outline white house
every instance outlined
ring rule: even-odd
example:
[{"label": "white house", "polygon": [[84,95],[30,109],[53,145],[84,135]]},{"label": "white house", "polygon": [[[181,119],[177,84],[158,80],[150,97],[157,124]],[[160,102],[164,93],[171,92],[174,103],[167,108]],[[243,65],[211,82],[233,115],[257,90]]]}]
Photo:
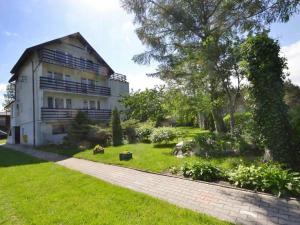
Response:
[{"label": "white house", "polygon": [[70,35],[37,45],[26,49],[11,71],[12,76],[8,82],[15,82],[15,101],[9,106],[11,110],[11,127],[8,142],[14,144],[42,145],[49,143],[57,143],[61,142],[71,121],[79,110],[87,113],[88,117],[92,120],[106,123],[110,120],[111,110],[115,107],[122,108],[119,102],[120,96],[125,95],[129,93],[129,85],[124,75],[114,73],[114,71],[83,37],[80,33],[75,33]]}]

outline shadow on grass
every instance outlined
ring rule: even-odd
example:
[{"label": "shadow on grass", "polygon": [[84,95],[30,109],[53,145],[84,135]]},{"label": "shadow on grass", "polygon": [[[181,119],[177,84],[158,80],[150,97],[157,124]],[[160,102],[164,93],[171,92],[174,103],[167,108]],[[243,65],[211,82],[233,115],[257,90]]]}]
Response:
[{"label": "shadow on grass", "polygon": [[177,143],[170,143],[168,144],[156,144],[152,146],[155,148],[174,148],[176,144]]},{"label": "shadow on grass", "polygon": [[27,155],[24,153],[20,152],[4,147],[0,146],[0,168],[3,167],[19,166],[23,165],[34,164],[45,163],[46,161]]}]

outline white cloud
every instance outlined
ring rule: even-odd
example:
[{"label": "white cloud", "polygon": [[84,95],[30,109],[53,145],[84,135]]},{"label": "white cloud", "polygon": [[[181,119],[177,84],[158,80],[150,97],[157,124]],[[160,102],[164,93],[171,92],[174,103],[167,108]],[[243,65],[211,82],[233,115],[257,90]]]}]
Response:
[{"label": "white cloud", "polygon": [[290,78],[292,82],[298,85],[300,85],[300,41],[297,42],[287,46],[285,46],[282,48],[282,52],[283,56],[287,58],[288,66],[288,72],[290,73],[289,80]]},{"label": "white cloud", "polygon": [[144,90],[147,88],[153,88],[158,85],[163,85],[164,83],[163,81],[158,78],[149,77],[144,74],[140,72],[138,72],[134,71],[136,72],[126,73],[126,74],[129,85],[130,90],[134,89],[133,90],[135,91],[140,90]]},{"label": "white cloud", "polygon": [[2,33],[7,36],[10,37],[15,37],[19,36],[18,33],[6,31],[3,31]]},{"label": "white cloud", "polygon": [[0,83],[0,95],[6,91],[6,89],[7,83]]}]

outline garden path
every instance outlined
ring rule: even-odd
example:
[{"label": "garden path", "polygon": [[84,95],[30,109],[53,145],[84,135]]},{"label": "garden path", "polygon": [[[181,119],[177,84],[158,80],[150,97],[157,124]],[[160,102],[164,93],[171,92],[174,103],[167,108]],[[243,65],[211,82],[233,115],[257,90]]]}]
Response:
[{"label": "garden path", "polygon": [[99,163],[81,159],[66,157],[53,153],[39,151],[32,148],[19,145],[6,145],[6,147],[13,149],[44,160],[51,161],[63,166],[92,176],[105,181],[136,191],[144,193],[169,202],[178,206],[190,209],[199,212],[208,214],[212,216],[238,224],[257,224],[261,225],[270,224],[275,224],[300,225],[300,202],[296,200],[280,199],[269,195],[251,192],[238,189],[229,188],[203,182],[197,182],[179,178],[150,173],[140,171],[123,167]]}]

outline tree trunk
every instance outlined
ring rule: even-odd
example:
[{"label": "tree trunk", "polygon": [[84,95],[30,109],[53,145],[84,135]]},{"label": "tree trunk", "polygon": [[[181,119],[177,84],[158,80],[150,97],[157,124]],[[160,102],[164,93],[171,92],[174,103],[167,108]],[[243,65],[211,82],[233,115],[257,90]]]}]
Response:
[{"label": "tree trunk", "polygon": [[212,111],[212,115],[214,120],[216,132],[219,133],[224,133],[226,132],[226,128],[219,108],[213,108]]},{"label": "tree trunk", "polygon": [[199,128],[204,129],[206,129],[205,122],[205,114],[201,112],[198,112],[197,116],[198,124]]},{"label": "tree trunk", "polygon": [[230,131],[232,136],[234,132],[235,122],[235,114],[234,116],[235,111],[233,107],[231,105],[230,110]]}]

